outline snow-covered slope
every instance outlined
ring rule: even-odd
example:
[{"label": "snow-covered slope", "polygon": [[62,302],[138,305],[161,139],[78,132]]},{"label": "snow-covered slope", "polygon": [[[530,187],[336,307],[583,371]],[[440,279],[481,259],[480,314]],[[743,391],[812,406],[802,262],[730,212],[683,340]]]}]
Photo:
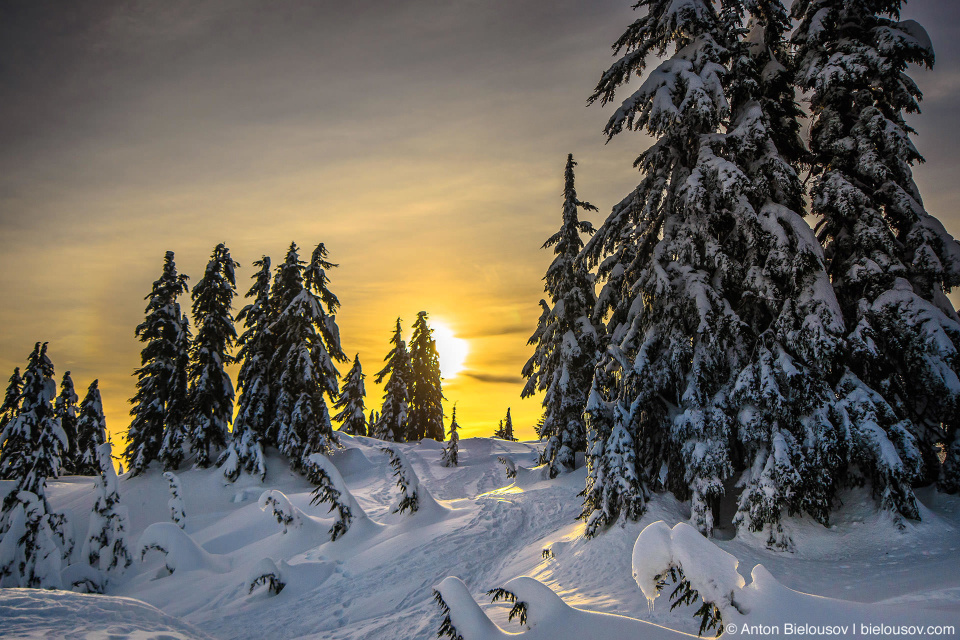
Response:
[{"label": "snow-covered slope", "polygon": [[[434,638],[443,616],[434,599],[435,587],[443,594],[458,632],[467,640],[521,633],[532,640],[597,637],[668,638],[696,632],[700,623],[691,616],[698,605],[670,610],[667,592],[652,607],[634,577],[633,550],[642,530],[663,519],[652,531],[669,531],[689,518],[688,509],[668,496],[656,496],[642,522],[616,526],[594,540],[584,540],[578,516],[584,470],[546,481],[534,466],[536,446],[481,438],[460,440],[460,466],[441,467],[441,443],[396,444],[419,479],[420,510],[394,514],[400,495],[387,454],[378,440],[343,436],[346,447],[331,458],[365,516],[354,519],[347,533],[331,543],[329,530],[335,519],[325,505],[311,505],[311,484],[287,470],[281,458],[271,457],[265,483],[245,475],[229,484],[216,469],[178,471],[186,517],[183,531],[170,521],[168,484],[158,470],[120,481],[122,501],[130,510],[131,550],[138,561],[107,593],[142,600],[216,638]],[[960,632],[960,499],[920,491],[924,520],[900,530],[887,517],[876,514],[869,493],[845,494],[845,505],[829,530],[802,518],[786,523],[796,549],[791,553],[767,551],[762,538],[740,536],[717,540],[668,556],[684,558],[684,571],[693,583],[714,552],[729,553],[741,578],[732,599],[743,608],[723,611],[725,623],[777,625],[810,623],[952,625]],[[48,492],[53,508],[67,511],[78,540],[86,530],[93,498],[91,478],[67,478],[51,483]],[[527,605],[526,626],[507,620],[512,603],[492,604],[486,590],[504,586]],[[38,625],[49,616],[47,605],[16,598],[18,629],[29,629],[32,608]],[[84,608],[65,606],[63,616],[84,627]],[[517,476],[509,480],[498,457],[506,456],[517,465]],[[274,507],[294,515],[285,524],[277,523]],[[251,590],[251,583],[269,572],[283,588],[264,580]],[[260,498],[270,489],[278,507]],[[634,561],[643,574],[645,553]],[[650,559],[666,557],[663,548]]]}]

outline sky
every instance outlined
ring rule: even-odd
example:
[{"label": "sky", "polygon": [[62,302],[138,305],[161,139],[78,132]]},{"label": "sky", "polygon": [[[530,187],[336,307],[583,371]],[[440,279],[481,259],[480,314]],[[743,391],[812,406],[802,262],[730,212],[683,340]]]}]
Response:
[{"label": "sky", "polygon": [[[521,369],[533,350],[525,343],[535,327],[551,252],[539,247],[559,227],[566,153],[576,157],[578,194],[601,209],[587,218],[596,224],[640,179],[631,162],[650,142],[643,134],[623,133],[608,144],[601,131],[614,106],[586,106],[586,98],[612,59],[610,46],[634,18],[628,0],[448,0],[374,1],[206,0],[46,2],[0,0],[0,384],[25,361],[36,341],[46,341],[58,376],[70,369],[80,397],[92,379],[99,378],[109,430],[116,441],[126,431],[141,346],[133,334],[167,250],[175,251],[178,269],[196,283],[216,243],[225,242],[237,261],[240,296],[252,285],[253,261],[266,254],[279,264],[292,240],[306,259],[316,243],[324,242],[334,263],[330,286],[343,305],[337,316],[345,352],[359,355],[367,376],[368,408],[379,408],[382,392],[369,375],[380,369],[396,317],[401,317],[408,336],[418,310],[468,343],[464,371],[443,381],[448,408],[455,402],[463,435],[489,435],[510,406],[518,436],[529,438],[540,412],[540,398],[521,399]],[[960,237],[960,6],[949,0],[913,0],[902,13],[926,26],[938,52],[936,68],[912,71],[925,96],[922,115],[911,117],[916,144],[928,161],[914,171],[928,210]]]}]

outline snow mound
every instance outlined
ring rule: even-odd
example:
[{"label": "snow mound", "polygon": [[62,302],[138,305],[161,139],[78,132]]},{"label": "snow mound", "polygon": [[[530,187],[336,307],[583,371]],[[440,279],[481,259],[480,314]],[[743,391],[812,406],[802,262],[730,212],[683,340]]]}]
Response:
[{"label": "snow mound", "polygon": [[0,589],[0,618],[3,622],[2,635],[7,638],[59,638],[63,639],[108,638],[112,640],[211,640],[209,636],[189,624],[167,615],[151,605],[132,598],[74,593],[65,591],[30,589]]},{"label": "snow mound", "polygon": [[138,542],[138,547],[141,560],[145,557],[147,553],[153,550],[159,551],[165,555],[165,564],[168,571],[172,573],[178,569],[183,572],[203,569],[219,573],[224,573],[230,570],[230,562],[229,558],[213,555],[203,549],[186,533],[175,523],[155,523],[147,528],[141,536]]},{"label": "snow mound", "polygon": [[663,520],[648,525],[640,534],[634,546],[632,557],[633,576],[648,602],[653,603],[659,595],[657,583],[661,576],[671,568],[679,568],[704,601],[713,603],[724,613],[733,605],[734,594],[744,586],[745,580],[737,571],[739,561],[732,555],[722,550],[687,523],[680,522],[671,529]]}]

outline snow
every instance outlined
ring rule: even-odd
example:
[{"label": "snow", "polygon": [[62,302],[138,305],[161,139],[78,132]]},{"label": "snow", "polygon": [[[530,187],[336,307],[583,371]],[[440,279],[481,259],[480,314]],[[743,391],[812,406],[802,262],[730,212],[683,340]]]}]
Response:
[{"label": "snow", "polygon": [[[848,491],[829,529],[806,518],[784,518],[783,525],[794,543],[794,553],[770,551],[763,534],[742,534],[728,540],[706,540],[688,525],[689,507],[666,495],[653,494],[640,522],[617,523],[590,541],[583,538],[584,524],[578,521],[586,472],[582,466],[551,481],[535,466],[540,444],[467,437],[459,440],[459,466],[443,468],[439,443],[393,444],[417,477],[422,506],[416,514],[393,512],[400,496],[393,470],[379,440],[341,435],[345,448],[328,459],[367,518],[355,521],[348,532],[331,543],[328,531],[336,516],[325,504],[310,505],[312,486],[270,449],[265,483],[244,473],[232,484],[216,469],[181,469],[178,473],[187,515],[183,531],[169,520],[167,479],[153,466],[140,476],[120,478],[121,503],[129,509],[129,534],[136,562],[123,575],[107,584],[107,596],[0,589],[0,635],[15,637],[104,637],[115,630],[118,637],[224,638],[434,639],[442,617],[432,590],[441,591],[463,640],[520,636],[528,639],[675,638],[696,634],[695,605],[669,610],[667,589],[652,610],[633,575],[661,569],[667,551],[702,593],[730,594],[737,606],[723,609],[724,622],[740,624],[960,624],[960,498],[918,489],[922,521],[900,529],[888,514],[880,513],[868,490]],[[47,495],[53,510],[66,512],[75,532],[85,532],[96,495],[91,477],[65,477],[49,483]],[[506,620],[513,602],[492,604],[485,591],[501,586],[526,604],[526,626]],[[271,572],[285,585],[277,594],[253,581]],[[278,524],[272,510],[299,518],[300,528]],[[518,477],[508,480],[499,456],[515,462]],[[429,493],[439,508],[424,506]],[[0,495],[10,490],[12,483],[1,482]]]},{"label": "snow", "polygon": [[32,589],[0,589],[0,619],[3,623],[2,634],[4,638],[61,638],[65,639],[106,638],[113,640],[206,640],[212,637],[189,624],[163,613],[155,607],[131,598],[77,594],[69,592]]}]

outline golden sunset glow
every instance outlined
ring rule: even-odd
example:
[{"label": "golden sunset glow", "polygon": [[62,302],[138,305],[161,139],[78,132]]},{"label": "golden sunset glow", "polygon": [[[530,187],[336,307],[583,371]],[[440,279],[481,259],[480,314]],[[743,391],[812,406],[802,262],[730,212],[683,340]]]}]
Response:
[{"label": "golden sunset glow", "polygon": [[435,322],[431,324],[439,356],[439,361],[442,377],[447,380],[454,378],[464,369],[466,358],[469,352],[469,343],[465,340],[456,336],[448,326],[440,322]]},{"label": "golden sunset glow", "polygon": [[[428,311],[441,358],[447,422],[454,402],[463,436],[491,435],[509,406],[519,438],[533,438],[543,396],[521,400],[523,365],[533,352],[527,341],[537,324],[544,274],[553,254],[539,247],[560,225],[564,161],[569,152],[577,157],[577,192],[601,210],[587,218],[596,225],[640,180],[631,163],[649,142],[643,135],[618,137],[607,145],[601,131],[612,109],[583,105],[610,59],[609,38],[635,17],[629,3],[383,3],[359,17],[350,3],[291,3],[282,11],[261,11],[259,3],[107,3],[83,19],[45,17],[43,3],[24,3],[0,39],[4,58],[23,62],[0,69],[9,90],[0,107],[0,351],[0,384],[21,367],[36,341],[47,341],[57,378],[70,369],[79,395],[98,377],[110,434],[121,449],[143,345],[133,336],[166,251],[175,251],[178,270],[197,284],[213,246],[223,241],[239,263],[234,312],[246,305],[253,261],[267,254],[279,265],[291,240],[300,244],[302,260],[322,241],[331,254],[330,287],[342,304],[336,316],[345,353],[360,356],[366,378],[366,410],[379,410],[384,387],[375,383],[398,315],[406,338],[419,311]],[[926,96],[917,145],[929,162],[914,169],[925,204],[957,237],[960,184],[954,177],[960,143],[938,129],[938,112],[953,120],[953,75],[917,73]],[[182,296],[181,308],[190,313],[190,297]],[[950,21],[928,19],[933,28]]]}]

